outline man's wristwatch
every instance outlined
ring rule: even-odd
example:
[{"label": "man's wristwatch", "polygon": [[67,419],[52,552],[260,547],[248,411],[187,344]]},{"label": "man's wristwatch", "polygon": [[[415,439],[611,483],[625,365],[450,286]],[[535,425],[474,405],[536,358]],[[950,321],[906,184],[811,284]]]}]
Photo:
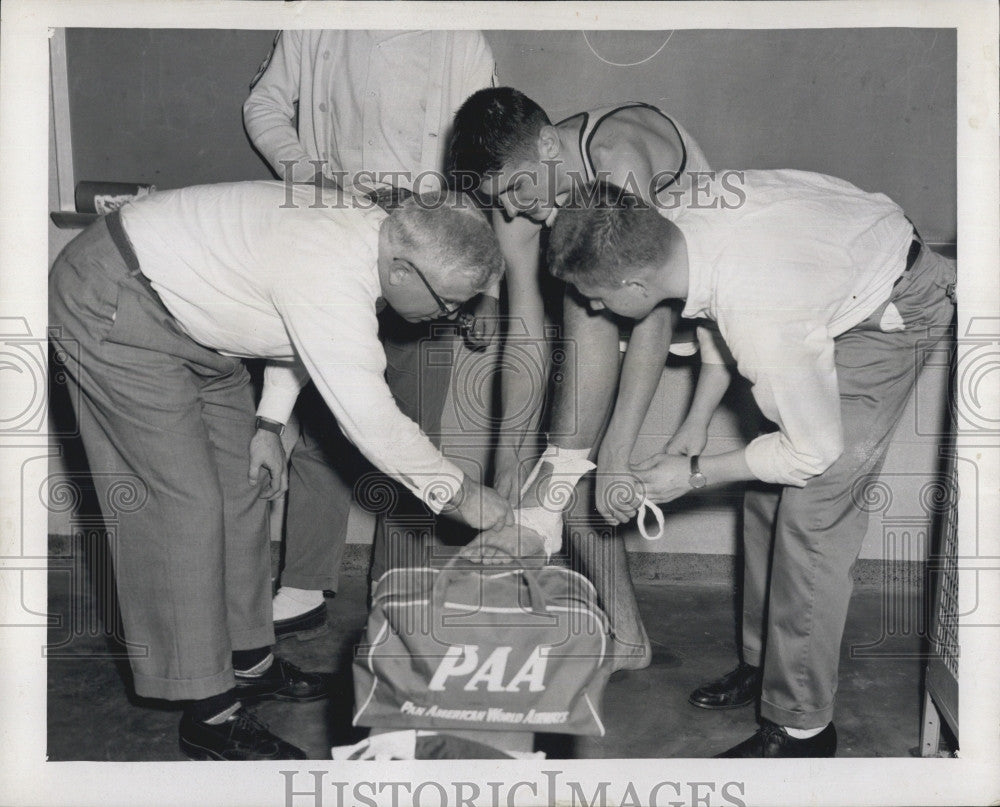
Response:
[{"label": "man's wristwatch", "polygon": [[266,418],[258,416],[255,421],[255,429],[268,431],[280,436],[282,435],[285,427],[285,424]]},{"label": "man's wristwatch", "polygon": [[690,458],[690,469],[689,484],[691,488],[698,489],[706,486],[707,482],[705,475],[701,472],[699,464],[699,455],[692,455]]}]

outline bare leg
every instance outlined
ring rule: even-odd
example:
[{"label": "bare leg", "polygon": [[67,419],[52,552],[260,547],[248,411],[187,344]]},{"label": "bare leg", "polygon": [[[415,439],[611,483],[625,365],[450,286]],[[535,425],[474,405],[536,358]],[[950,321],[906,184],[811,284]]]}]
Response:
[{"label": "bare leg", "polygon": [[561,448],[580,449],[597,449],[599,436],[607,421],[618,382],[620,370],[619,330],[616,322],[604,315],[589,311],[571,292],[564,295],[563,318],[563,329],[570,347],[571,361],[566,362],[563,370],[564,380],[556,387],[550,433],[550,441]]},{"label": "bare leg", "polygon": [[593,488],[592,477],[588,477],[578,488],[576,501],[567,515],[569,547],[581,572],[594,584],[611,624],[614,637],[615,669],[641,669],[650,665],[652,656],[651,645],[641,617],[629,569],[625,543],[618,527],[607,524],[602,518],[594,515],[592,506]]},{"label": "bare leg", "polygon": [[[593,460],[609,414],[618,382],[620,368],[619,331],[615,321],[589,311],[568,293],[564,298],[564,326],[567,337],[574,345],[575,362],[567,362],[564,381],[556,389],[550,443],[562,449],[588,449]],[[638,669],[648,666],[651,660],[651,646],[643,625],[629,571],[624,541],[618,532],[593,513],[593,485],[579,485],[568,515],[577,528],[570,529],[569,546],[583,573],[594,585],[610,620],[616,641],[616,669]],[[544,466],[521,500],[522,506],[531,507],[539,504],[538,492],[553,470]]]}]

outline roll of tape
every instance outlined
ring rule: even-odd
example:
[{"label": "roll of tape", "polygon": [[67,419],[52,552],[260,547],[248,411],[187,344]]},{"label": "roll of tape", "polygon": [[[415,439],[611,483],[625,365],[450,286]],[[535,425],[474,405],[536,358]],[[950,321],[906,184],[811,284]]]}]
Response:
[{"label": "roll of tape", "polygon": [[124,205],[129,202],[147,195],[156,190],[155,186],[150,184],[88,181],[82,181],[77,184],[75,191],[75,201],[77,212],[104,215],[119,209]]}]

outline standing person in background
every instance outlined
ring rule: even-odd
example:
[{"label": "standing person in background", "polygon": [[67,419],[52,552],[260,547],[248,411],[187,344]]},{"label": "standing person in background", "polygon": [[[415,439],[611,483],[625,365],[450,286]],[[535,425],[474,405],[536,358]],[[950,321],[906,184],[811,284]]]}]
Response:
[{"label": "standing person in background", "polygon": [[[324,30],[278,32],[271,54],[254,79],[243,112],[246,129],[254,145],[278,175],[287,181],[371,188],[397,187],[420,192],[440,188],[451,120],[461,103],[474,91],[495,84],[495,65],[490,47],[479,31]],[[280,587],[273,601],[276,636],[319,628],[327,619],[324,590],[335,592],[345,543],[353,484],[359,462],[312,386],[305,389],[296,408],[301,430],[290,457],[284,567]],[[382,322],[389,385],[400,406],[428,435],[437,436],[450,376],[449,367],[421,370],[420,343],[431,335],[426,323],[414,327],[389,314]],[[488,338],[498,294],[497,284],[481,296],[475,313],[474,338]],[[376,568],[382,567],[384,547],[376,550]]]}]

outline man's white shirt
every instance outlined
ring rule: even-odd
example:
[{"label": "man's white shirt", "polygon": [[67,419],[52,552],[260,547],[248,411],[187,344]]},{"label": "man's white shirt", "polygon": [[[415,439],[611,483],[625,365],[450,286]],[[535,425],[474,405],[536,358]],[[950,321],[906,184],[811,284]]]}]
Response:
[{"label": "man's white shirt", "polygon": [[124,207],[121,218],[142,270],[177,322],[193,340],[227,355],[270,360],[265,372],[265,391],[257,414],[285,423],[302,385],[311,377],[346,435],[376,467],[404,483],[436,512],[458,491],[463,475],[398,408],[384,377],[386,358],[378,335],[377,304],[381,295],[377,268],[379,228],[386,214],[371,203],[341,204],[339,194],[329,193],[325,204],[316,205],[316,187],[293,188],[280,182],[242,182],[163,191]]},{"label": "man's white shirt", "polygon": [[474,91],[495,85],[495,62],[488,44],[480,31],[292,30],[281,32],[244,105],[244,121],[251,139],[279,175],[288,178],[291,163],[295,181],[310,181],[317,172],[314,160],[322,161],[327,176],[346,171],[348,179],[365,170],[387,175],[384,182],[365,181],[364,185],[392,185],[425,192],[437,186],[430,176],[416,188],[410,186],[418,173],[443,171],[451,123],[458,108]]},{"label": "man's white shirt", "polygon": [[[831,465],[842,452],[843,438],[833,339],[863,321],[889,298],[894,281],[903,273],[914,230],[898,205],[884,195],[867,193],[845,181],[807,171],[739,171],[740,178],[728,176],[729,187],[719,186],[725,172],[719,172],[705,201],[715,207],[687,208],[676,222],[686,240],[689,264],[689,290],[682,316],[714,319],[743,376],[753,384],[753,394],[763,414],[779,426],[780,431],[758,437],[746,448],[746,461],[754,475],[764,481],[799,486]],[[743,200],[730,189],[736,184],[742,189]]]}]

